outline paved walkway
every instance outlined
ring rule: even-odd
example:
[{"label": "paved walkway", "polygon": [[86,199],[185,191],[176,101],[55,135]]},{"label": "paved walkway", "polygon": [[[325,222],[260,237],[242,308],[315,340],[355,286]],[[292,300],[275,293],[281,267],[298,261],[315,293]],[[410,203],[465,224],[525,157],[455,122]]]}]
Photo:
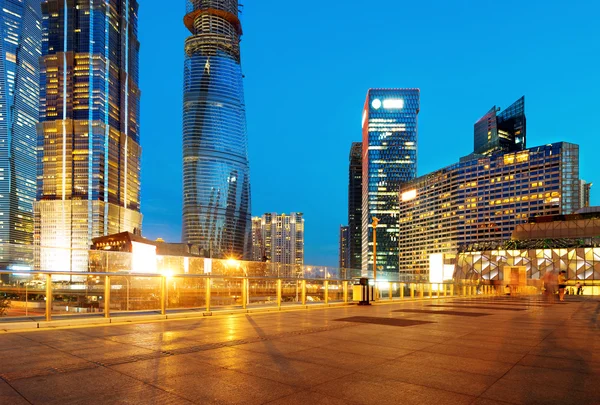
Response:
[{"label": "paved walkway", "polygon": [[213,317],[201,319],[0,334],[0,404],[188,404],[455,404],[600,404],[600,366],[599,301],[573,297],[568,303],[547,305],[537,297],[533,299],[497,298],[430,300],[361,307],[355,306],[317,310]]}]

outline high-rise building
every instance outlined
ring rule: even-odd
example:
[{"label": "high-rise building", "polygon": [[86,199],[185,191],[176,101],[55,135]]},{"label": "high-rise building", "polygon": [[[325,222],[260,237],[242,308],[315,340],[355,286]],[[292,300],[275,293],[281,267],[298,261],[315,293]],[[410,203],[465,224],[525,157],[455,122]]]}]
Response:
[{"label": "high-rise building", "polygon": [[415,178],[417,173],[417,117],[419,112],[420,94],[419,89],[369,89],[363,111],[362,126],[363,136],[362,153],[362,272],[370,271],[373,264],[373,239],[372,218],[376,217],[380,220],[377,229],[377,269],[386,272],[398,272],[398,190],[402,184]]},{"label": "high-rise building", "polygon": [[183,22],[192,34],[185,42],[183,125],[183,242],[199,245],[204,255],[219,258],[227,257],[250,258],[252,254],[249,164],[247,154],[246,120],[243,87],[243,78],[240,61],[240,39],[242,29],[238,14],[238,0],[187,0],[187,14]]},{"label": "high-rise building", "polygon": [[580,200],[581,208],[585,208],[590,207],[591,189],[593,183],[589,183],[584,180],[580,180]]},{"label": "high-rise building", "polygon": [[339,260],[338,264],[339,268],[344,269],[350,268],[349,265],[350,260],[349,253],[349,241],[350,243],[349,234],[349,227],[341,225],[339,235]]},{"label": "high-rise building", "polygon": [[[265,213],[260,219],[260,228],[261,239],[254,242],[257,243],[257,251],[262,248],[267,260],[273,263],[277,263],[289,265],[304,265],[304,219],[302,213],[296,213],[292,212],[290,215],[273,213]],[[253,221],[253,226],[258,226],[258,221]],[[254,229],[255,232],[258,233],[258,229]]]},{"label": "high-rise building", "polygon": [[262,226],[263,218],[261,217],[252,217],[252,261],[264,261],[265,256],[265,249],[263,237],[263,230]]},{"label": "high-rise building", "polygon": [[346,268],[359,269],[362,267],[362,142],[354,142],[351,147],[349,159],[349,174],[348,197],[348,254],[349,258]]},{"label": "high-rise building", "polygon": [[579,145],[561,142],[532,148],[517,152],[495,154],[491,156],[473,155],[455,164],[420,177],[401,186],[399,215],[400,233],[399,249],[400,273],[406,279],[423,279],[428,277],[430,255],[435,253],[456,254],[458,250],[478,244],[509,240],[516,226],[525,223],[531,216],[570,214],[576,211],[580,205],[579,198]]},{"label": "high-rise building", "polygon": [[[33,203],[35,199],[36,181],[36,127],[39,115],[39,58],[41,54],[41,21],[40,0],[1,0],[0,5],[0,197],[0,244],[33,244]],[[0,267],[9,266],[14,258],[4,247],[0,247]]]},{"label": "high-rise building", "polygon": [[37,201],[35,205],[35,242],[43,247],[56,247],[74,249],[48,252],[42,250],[38,265],[45,270],[87,270],[87,252],[78,249],[89,249],[92,238],[125,231],[136,232],[140,230],[142,219],[140,212],[140,136],[139,43],[137,36],[138,4],[136,0],[116,0],[97,2],[46,0],[42,2],[43,29],[42,54],[40,65],[40,122],[38,126],[37,173]]},{"label": "high-rise building", "polygon": [[522,97],[503,111],[495,106],[486,114],[474,124],[474,153],[488,155],[499,152],[512,152],[526,149],[526,129],[525,102],[524,97]]}]

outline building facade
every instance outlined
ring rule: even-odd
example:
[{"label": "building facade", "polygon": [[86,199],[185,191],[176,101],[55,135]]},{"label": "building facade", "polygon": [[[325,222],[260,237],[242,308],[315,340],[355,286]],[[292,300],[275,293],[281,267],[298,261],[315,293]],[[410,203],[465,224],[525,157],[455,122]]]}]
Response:
[{"label": "building facade", "polygon": [[362,265],[362,142],[354,142],[351,147],[349,159],[349,174],[348,197],[348,255],[349,259],[346,267],[353,269],[361,269]]},{"label": "building facade", "polygon": [[474,126],[474,153],[488,155],[501,152],[512,152],[526,149],[526,130],[525,99],[522,97],[503,111],[499,108],[495,106],[477,122]]},{"label": "building facade", "polygon": [[583,180],[581,180],[580,189],[580,200],[581,208],[586,208],[590,207],[591,189],[593,183],[590,183]]},{"label": "building facade", "polygon": [[349,250],[350,246],[350,234],[348,226],[340,226],[339,235],[339,258],[338,267],[342,269],[350,268],[349,264],[350,262]]},{"label": "building facade", "polygon": [[264,261],[265,257],[266,257],[263,236],[263,230],[262,226],[263,218],[261,217],[252,217],[252,261]]},{"label": "building facade", "polygon": [[37,265],[46,270],[87,270],[87,251],[94,237],[128,231],[136,233],[140,230],[142,219],[140,212],[140,160],[141,154],[139,124],[140,110],[139,69],[139,42],[137,38],[138,5],[136,0],[115,0],[96,2],[45,0],[42,4],[43,27],[40,85],[40,122],[38,126],[37,163],[37,201],[35,205],[35,243],[43,247],[62,248],[61,250],[42,250]]},{"label": "building facade", "polygon": [[242,30],[238,14],[238,0],[187,0],[187,12],[184,21],[192,35],[186,39],[185,47],[183,121],[183,242],[200,245],[206,257],[222,258],[229,257],[249,259],[252,254],[249,164],[247,154],[246,118],[239,44]]},{"label": "building facade", "polygon": [[[0,5],[0,188],[0,244],[29,245],[33,243],[33,206],[36,188],[36,127],[39,117],[39,58],[41,54],[41,19],[40,0],[1,0]],[[8,267],[15,258],[7,245],[0,248],[0,265]]]},{"label": "building facade", "polygon": [[[256,239],[257,247],[257,254],[262,248],[266,261],[288,265],[304,265],[304,219],[302,213],[295,213],[293,212],[288,215],[284,214],[270,213],[265,213],[260,219],[260,239]],[[253,222],[257,228],[259,222],[253,221]],[[258,228],[252,231],[258,234]]]},{"label": "building facade", "polygon": [[401,185],[415,178],[417,173],[417,136],[418,132],[417,119],[419,111],[420,93],[419,89],[369,89],[363,111],[362,126],[363,135],[362,154],[362,271],[367,272],[373,267],[373,240],[372,217],[380,219],[377,228],[377,269],[385,272],[398,272],[398,240],[399,236],[398,219],[398,196],[397,192]]},{"label": "building facade", "polygon": [[416,179],[401,186],[399,216],[400,236],[399,249],[400,271],[404,279],[427,279],[429,266],[429,256],[434,253],[455,253],[463,247],[491,241],[510,239],[513,231],[518,224],[526,223],[530,216],[565,214],[574,213],[579,207],[579,146],[563,142],[527,149],[523,151],[489,156],[473,155],[455,164]]}]

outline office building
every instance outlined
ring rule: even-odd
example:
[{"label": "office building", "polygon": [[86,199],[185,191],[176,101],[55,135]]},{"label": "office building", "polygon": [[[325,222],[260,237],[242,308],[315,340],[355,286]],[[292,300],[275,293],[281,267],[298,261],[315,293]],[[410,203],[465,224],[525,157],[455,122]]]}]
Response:
[{"label": "office building", "polygon": [[[263,249],[266,261],[289,265],[304,265],[304,219],[302,213],[296,213],[292,212],[290,215],[273,213],[265,213],[260,219],[260,232],[261,238],[256,240],[256,251]],[[253,224],[257,227],[258,222],[253,220]],[[253,234],[258,233],[258,229],[254,229]]]},{"label": "office building", "polygon": [[339,258],[338,267],[342,269],[350,268],[349,265],[350,260],[349,251],[349,246],[350,242],[349,235],[349,227],[341,225],[339,233]]},{"label": "office building", "polygon": [[95,237],[123,232],[139,233],[142,220],[140,212],[140,137],[139,42],[137,38],[138,4],[136,0],[116,0],[108,2],[66,2],[62,0],[47,0],[42,2],[43,29],[42,54],[40,65],[40,123],[38,127],[37,172],[37,201],[35,205],[35,243],[43,247],[62,248],[62,250],[42,249],[37,265],[46,270],[87,270],[87,250]]},{"label": "office building", "polygon": [[362,272],[371,271],[373,264],[373,239],[372,218],[376,217],[380,220],[377,229],[377,271],[390,272],[398,272],[398,191],[402,184],[415,178],[417,173],[417,118],[419,111],[420,93],[419,89],[369,89],[364,107],[362,122],[363,139],[362,146]]},{"label": "office building", "polygon": [[581,208],[586,208],[590,207],[591,189],[593,183],[589,183],[581,179],[580,184],[580,200]]},{"label": "office building", "polygon": [[353,142],[351,148],[349,158],[349,173],[348,196],[348,259],[347,267],[353,269],[361,269],[362,265],[362,142]]},{"label": "office building", "polygon": [[503,111],[499,108],[495,106],[477,122],[474,126],[474,153],[488,155],[501,152],[512,152],[526,149],[526,128],[525,105],[524,97],[522,97]]},{"label": "office building", "polygon": [[243,81],[240,59],[240,39],[242,29],[238,14],[238,0],[212,0],[194,1],[188,0],[184,22],[191,34],[185,43],[183,114],[183,242],[200,245],[206,257],[223,258],[230,257],[249,259],[252,254],[250,188]]},{"label": "office building", "polygon": [[[0,2],[0,183],[0,244],[29,245],[33,243],[33,203],[35,199],[36,181],[36,129],[39,113],[39,58],[41,54],[41,14],[39,0],[8,0]],[[24,257],[16,257],[8,245],[0,247],[0,266],[7,268]]]},{"label": "office building", "polygon": [[455,164],[418,178],[401,186],[399,217],[400,234],[399,249],[400,271],[404,279],[427,279],[430,255],[436,253],[452,254],[467,246],[510,239],[513,231],[517,225],[524,223],[532,216],[567,214],[575,212],[579,206],[579,145],[561,142],[510,153],[496,154],[491,156],[473,155]]}]

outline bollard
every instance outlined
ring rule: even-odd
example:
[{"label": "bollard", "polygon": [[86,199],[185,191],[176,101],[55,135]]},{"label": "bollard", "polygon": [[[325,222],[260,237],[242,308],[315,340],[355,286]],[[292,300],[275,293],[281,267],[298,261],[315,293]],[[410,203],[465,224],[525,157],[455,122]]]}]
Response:
[{"label": "bollard", "polygon": [[389,286],[389,297],[390,301],[393,300],[393,285],[390,281]]},{"label": "bollard", "polygon": [[465,286],[463,286],[463,293],[462,295],[466,297],[467,295],[467,287]]},{"label": "bollard", "polygon": [[46,277],[46,306],[45,317],[46,321],[51,321],[52,315],[52,287],[51,274],[47,274]]},{"label": "bollard", "polygon": [[281,279],[277,279],[277,307],[280,308],[281,308],[282,296],[282,281]]},{"label": "bollard", "polygon": [[404,283],[400,283],[400,298],[403,299],[404,297],[404,289],[405,285]]},{"label": "bollard", "polygon": [[302,305],[306,305],[307,290],[306,285],[306,280],[302,280],[301,285],[302,292],[301,293],[302,301]]},{"label": "bollard", "polygon": [[414,286],[416,286],[412,283],[409,284],[410,298],[414,298],[415,296],[415,290]]},{"label": "bollard", "polygon": [[206,300],[206,312],[210,312],[211,308],[211,282],[210,278],[206,278],[205,280]]},{"label": "bollard", "polygon": [[105,276],[104,297],[104,317],[106,318],[110,318],[110,299],[111,287],[110,276]]},{"label": "bollard", "polygon": [[472,295],[475,296],[477,295],[477,288],[476,286],[472,286]]},{"label": "bollard", "polygon": [[420,286],[421,288],[419,290],[419,296],[420,298],[424,298],[424,286],[422,283]]},{"label": "bollard", "polygon": [[344,303],[348,303],[348,281],[343,281],[343,295]]},{"label": "bollard", "polygon": [[443,296],[446,297],[447,295],[447,286],[446,284],[442,284],[443,290]]},{"label": "bollard", "polygon": [[450,284],[450,296],[454,296],[454,284]]},{"label": "bollard", "polygon": [[329,288],[329,282],[330,281],[326,280],[324,282],[324,301],[326,305],[329,303],[329,296],[328,292]]}]

